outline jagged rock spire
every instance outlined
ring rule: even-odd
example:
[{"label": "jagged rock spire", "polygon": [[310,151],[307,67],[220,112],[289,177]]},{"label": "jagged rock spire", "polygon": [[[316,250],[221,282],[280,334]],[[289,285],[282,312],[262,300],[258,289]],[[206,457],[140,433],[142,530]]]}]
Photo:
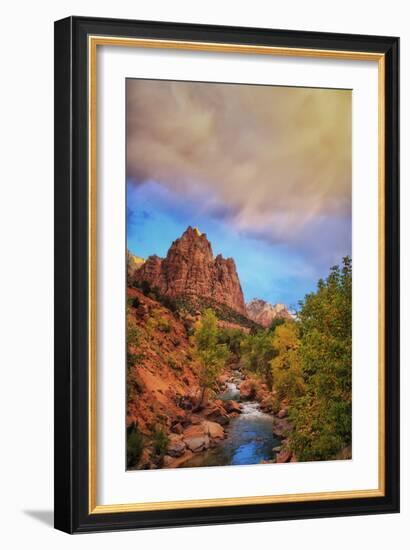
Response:
[{"label": "jagged rock spire", "polygon": [[214,258],[211,244],[207,238],[205,233],[201,233],[197,227],[193,228],[189,226],[181,236],[172,243],[164,260],[155,256],[150,256],[135,274],[137,281],[147,280],[152,287],[156,287],[161,294],[173,297],[187,295],[210,298],[219,303],[226,305],[242,314],[246,314],[244,299],[234,260],[231,258],[225,259],[220,255]]}]

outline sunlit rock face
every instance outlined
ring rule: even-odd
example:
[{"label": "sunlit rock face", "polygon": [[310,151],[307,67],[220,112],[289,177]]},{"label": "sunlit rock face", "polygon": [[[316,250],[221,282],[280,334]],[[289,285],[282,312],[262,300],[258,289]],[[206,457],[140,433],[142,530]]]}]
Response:
[{"label": "sunlit rock face", "polygon": [[127,273],[129,278],[134,276],[135,272],[146,262],[143,258],[136,256],[129,251],[127,251]]},{"label": "sunlit rock face", "polygon": [[283,318],[283,319],[290,318],[291,316],[285,304],[277,304],[273,305],[261,299],[254,299],[247,303],[246,306],[247,316],[255,322],[265,327],[269,327],[274,319]]},{"label": "sunlit rock face", "polygon": [[168,251],[166,258],[162,259],[157,256],[151,256],[134,272],[133,277],[136,282],[147,281],[152,287],[156,287],[159,293],[166,296],[177,297],[182,295],[204,297],[209,298],[220,304],[224,304],[241,314],[246,315],[246,309],[242,290],[236,269],[235,261],[231,258],[226,259],[219,255],[214,257],[211,245],[207,238],[206,234],[200,232],[198,228],[193,228],[189,226],[180,238],[174,241]]}]

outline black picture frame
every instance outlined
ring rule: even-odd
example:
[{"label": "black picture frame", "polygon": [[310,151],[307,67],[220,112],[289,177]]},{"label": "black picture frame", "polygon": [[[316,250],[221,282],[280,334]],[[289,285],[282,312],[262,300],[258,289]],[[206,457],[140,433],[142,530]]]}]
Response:
[{"label": "black picture frame", "polygon": [[[395,513],[399,511],[399,39],[394,37],[368,36],[159,22],[105,19],[86,17],[70,17],[55,22],[55,418],[55,528],[70,533],[146,528],[314,518],[363,514]],[[89,466],[88,443],[89,432],[88,319],[89,310],[88,217],[88,75],[87,40],[90,35],[98,35],[201,42],[360,52],[377,52],[385,56],[385,198],[385,290],[385,491],[384,497],[337,499],[149,511],[129,511],[92,514],[89,510]]]}]

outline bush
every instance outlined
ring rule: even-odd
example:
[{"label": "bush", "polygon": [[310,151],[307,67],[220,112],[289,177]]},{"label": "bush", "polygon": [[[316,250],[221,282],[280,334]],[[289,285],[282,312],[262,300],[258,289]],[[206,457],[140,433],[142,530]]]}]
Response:
[{"label": "bush", "polygon": [[139,431],[137,426],[133,425],[127,432],[127,468],[137,466],[139,461],[141,457],[144,446],[143,436]]},{"label": "bush", "polygon": [[[138,394],[142,394],[145,389],[145,385],[143,381],[139,375],[137,369],[133,368],[134,362],[127,370],[127,385],[126,383],[127,391],[127,402],[129,403],[134,401]],[[135,361],[139,359],[139,356],[135,356]]]},{"label": "bush", "polygon": [[153,438],[153,442],[154,452],[157,457],[162,458],[166,453],[168,446],[169,440],[163,428],[161,427],[156,427],[154,433]]},{"label": "bush", "polygon": [[167,358],[167,362],[170,368],[174,370],[178,371],[182,370],[182,366],[171,356],[169,355]]},{"label": "bush", "polygon": [[141,282],[136,284],[136,286],[138,286],[145,296],[148,296],[151,291],[151,286],[148,281],[145,280]]},{"label": "bush", "polygon": [[128,369],[132,368],[135,364],[138,356],[137,354],[131,353],[128,349],[127,354],[127,365]]},{"label": "bush", "polygon": [[171,326],[170,322],[167,318],[163,317],[160,317],[157,322],[157,326],[159,331],[166,333],[170,333],[171,331]]},{"label": "bush", "polygon": [[178,308],[178,307],[177,303],[175,299],[168,296],[158,296],[158,300],[161,304],[172,312],[177,312]]},{"label": "bush", "polygon": [[128,346],[134,346],[134,347],[138,346],[140,337],[140,331],[133,315],[129,314],[128,316],[127,314],[127,342]]},{"label": "bush", "polygon": [[277,414],[280,411],[281,407],[281,403],[279,399],[276,395],[271,395],[271,397],[269,399],[268,403],[270,406],[271,410],[273,414]]}]

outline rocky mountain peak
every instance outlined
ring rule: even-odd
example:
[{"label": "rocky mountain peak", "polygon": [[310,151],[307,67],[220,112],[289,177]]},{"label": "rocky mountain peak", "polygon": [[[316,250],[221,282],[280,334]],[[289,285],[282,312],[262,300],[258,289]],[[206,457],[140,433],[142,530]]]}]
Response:
[{"label": "rocky mountain peak", "polygon": [[255,322],[265,327],[269,327],[274,319],[281,318],[285,319],[291,317],[291,316],[286,305],[278,303],[273,305],[261,299],[254,299],[249,302],[246,305],[247,316]]},{"label": "rocky mountain peak", "polygon": [[128,277],[133,277],[133,276],[138,269],[145,263],[145,260],[142,258],[133,254],[128,250],[127,251],[127,269]]},{"label": "rocky mountain peak", "polygon": [[196,227],[188,226],[180,238],[182,239],[187,238],[194,238],[205,237],[206,239],[206,234],[201,233],[198,227]]},{"label": "rocky mountain peak", "polygon": [[167,259],[171,258],[175,252],[178,254],[204,254],[209,261],[212,261],[213,257],[212,247],[205,233],[201,233],[197,228],[193,228],[189,226],[182,235],[182,236],[174,241],[168,251],[167,255]]},{"label": "rocky mountain peak", "polygon": [[161,294],[172,297],[185,295],[209,298],[220,304],[224,304],[241,314],[246,315],[245,303],[235,263],[232,258],[224,259],[221,254],[214,258],[211,244],[205,233],[201,233],[198,228],[193,228],[189,226],[179,238],[172,242],[165,259],[154,256],[149,257],[143,265],[134,273],[135,281],[148,281],[152,287],[156,287]]}]

